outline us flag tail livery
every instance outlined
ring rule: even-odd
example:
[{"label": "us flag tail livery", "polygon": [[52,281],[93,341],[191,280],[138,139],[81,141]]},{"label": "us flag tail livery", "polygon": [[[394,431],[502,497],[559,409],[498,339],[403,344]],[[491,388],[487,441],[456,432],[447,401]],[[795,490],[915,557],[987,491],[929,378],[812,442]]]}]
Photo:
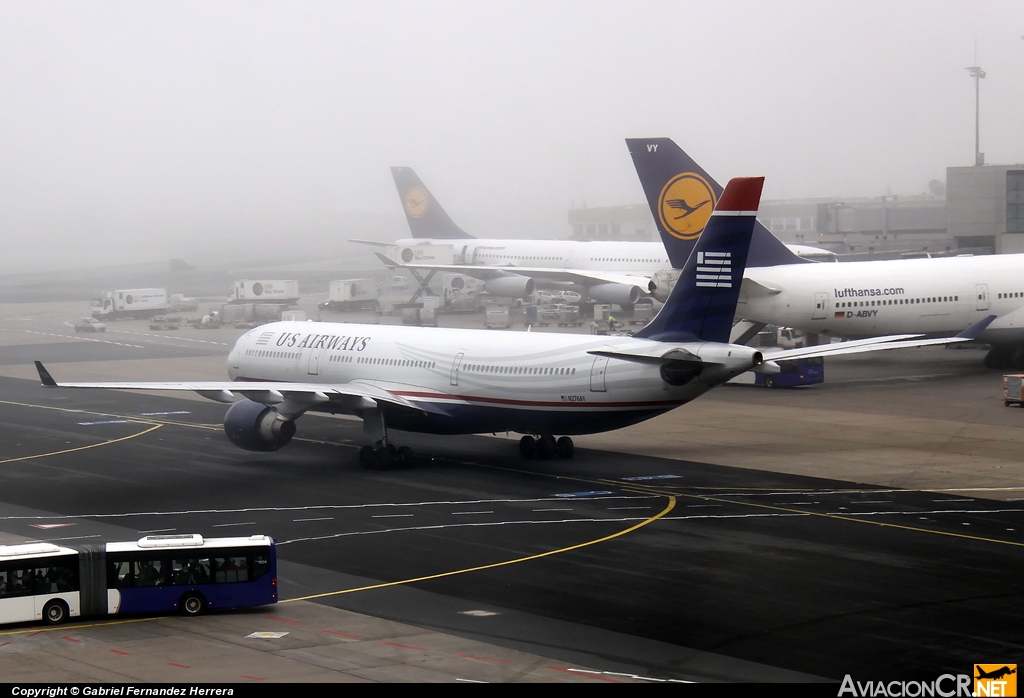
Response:
[{"label": "us flag tail livery", "polygon": [[[673,268],[682,268],[698,240],[702,235],[719,198],[723,192],[721,186],[698,164],[670,138],[633,138],[626,141],[630,154]],[[748,266],[757,267],[804,263],[808,261],[796,255],[760,223],[755,221],[751,238]]]},{"label": "us flag tail livery", "polygon": [[413,238],[454,239],[474,239],[474,237],[457,226],[410,167],[392,167],[391,170]]},{"label": "us flag tail livery", "polygon": [[660,341],[697,341],[728,342],[744,272],[764,179],[760,177],[732,179],[717,203],[682,269],[678,280],[661,312],[635,336]]}]

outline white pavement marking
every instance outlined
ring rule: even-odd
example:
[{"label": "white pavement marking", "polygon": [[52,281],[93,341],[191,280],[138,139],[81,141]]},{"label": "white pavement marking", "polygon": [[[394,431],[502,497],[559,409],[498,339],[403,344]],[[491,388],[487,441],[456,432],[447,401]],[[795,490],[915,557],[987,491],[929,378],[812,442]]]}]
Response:
[{"label": "white pavement marking", "polygon": [[[11,516],[0,516],[0,520],[64,519],[87,518],[121,518],[141,516],[160,516],[202,514],[215,514],[335,510],[440,506],[460,506],[486,504],[512,504],[553,501],[558,502],[562,500],[550,498],[528,498],[526,499],[498,499],[451,501],[444,500],[406,503],[382,503],[339,505],[315,505],[284,507],[254,507],[242,508],[130,512],[101,514],[86,514],[55,516],[29,515]],[[594,500],[608,500],[619,499],[628,500],[661,498],[662,495],[595,497]],[[552,511],[572,511],[572,509],[552,509]]]}]

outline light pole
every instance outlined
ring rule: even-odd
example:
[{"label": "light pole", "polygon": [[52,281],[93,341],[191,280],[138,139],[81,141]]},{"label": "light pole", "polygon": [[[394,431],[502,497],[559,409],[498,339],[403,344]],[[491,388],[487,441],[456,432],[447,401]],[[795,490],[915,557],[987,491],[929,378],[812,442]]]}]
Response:
[{"label": "light pole", "polygon": [[986,77],[985,71],[977,66],[965,68],[975,80],[976,100],[976,135],[975,162],[976,166],[984,165],[984,155],[980,150],[980,80]]}]

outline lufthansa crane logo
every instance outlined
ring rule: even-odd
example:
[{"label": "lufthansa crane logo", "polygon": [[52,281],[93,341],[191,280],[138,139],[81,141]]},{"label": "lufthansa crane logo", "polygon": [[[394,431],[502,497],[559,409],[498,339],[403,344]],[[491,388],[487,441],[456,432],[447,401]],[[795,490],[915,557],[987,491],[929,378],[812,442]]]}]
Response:
[{"label": "lufthansa crane logo", "polygon": [[404,206],[409,216],[413,218],[420,218],[425,214],[429,206],[429,198],[426,192],[422,188],[414,187],[408,190],[404,197]]},{"label": "lufthansa crane logo", "polygon": [[685,240],[693,240],[699,237],[711,215],[717,202],[714,190],[704,178],[694,172],[676,174],[662,189],[659,199],[659,216],[662,227],[675,237]]}]

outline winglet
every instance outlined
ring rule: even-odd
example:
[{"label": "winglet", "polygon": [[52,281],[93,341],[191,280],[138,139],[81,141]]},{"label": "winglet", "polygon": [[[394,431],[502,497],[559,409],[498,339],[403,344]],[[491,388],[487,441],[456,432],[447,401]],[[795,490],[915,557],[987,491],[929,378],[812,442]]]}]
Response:
[{"label": "winglet", "polygon": [[989,315],[956,335],[957,338],[972,339],[970,340],[977,339],[986,328],[996,319],[997,315]]},{"label": "winglet", "polygon": [[34,363],[40,378],[41,384],[45,387],[58,387],[57,383],[40,361],[36,360]]},{"label": "winglet", "polygon": [[374,252],[375,256],[389,269],[393,269],[404,266],[403,265],[387,256],[378,252]]}]

